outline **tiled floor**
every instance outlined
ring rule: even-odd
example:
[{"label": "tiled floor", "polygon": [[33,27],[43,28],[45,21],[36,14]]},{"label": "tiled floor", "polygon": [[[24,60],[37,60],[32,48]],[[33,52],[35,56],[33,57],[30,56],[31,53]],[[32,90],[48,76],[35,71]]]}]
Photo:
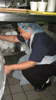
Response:
[{"label": "tiled floor", "polygon": [[[4,94],[2,100],[56,100],[56,82],[52,82],[52,86],[46,89],[45,91],[41,92],[36,92],[31,84],[26,85],[22,86],[21,87],[19,83],[20,81],[12,77],[12,73],[8,75],[6,81],[6,85]],[[4,59],[6,59],[6,63],[8,64],[12,64],[13,62],[16,63],[17,63],[18,59],[18,56],[8,56]]]}]

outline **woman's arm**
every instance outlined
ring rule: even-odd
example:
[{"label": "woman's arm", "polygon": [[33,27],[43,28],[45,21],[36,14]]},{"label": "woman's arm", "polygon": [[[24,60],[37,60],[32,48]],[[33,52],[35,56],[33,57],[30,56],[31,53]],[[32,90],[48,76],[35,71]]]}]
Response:
[{"label": "woman's arm", "polygon": [[11,42],[19,42],[21,41],[17,39],[17,35],[0,35],[0,40],[3,40]]},{"label": "woman's arm", "polygon": [[22,70],[33,67],[36,65],[36,62],[31,61],[27,61],[22,63],[10,65],[5,65],[5,73],[8,74],[13,70]]}]

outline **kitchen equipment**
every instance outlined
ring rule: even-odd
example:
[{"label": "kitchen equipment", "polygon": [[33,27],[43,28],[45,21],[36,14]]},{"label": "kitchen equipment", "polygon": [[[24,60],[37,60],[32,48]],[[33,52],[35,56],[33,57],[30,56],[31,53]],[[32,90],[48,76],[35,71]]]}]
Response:
[{"label": "kitchen equipment", "polygon": [[6,80],[6,76],[4,70],[4,65],[3,56],[0,50],[0,100],[1,100],[4,92],[5,84]]},{"label": "kitchen equipment", "polygon": [[12,1],[10,0],[0,0],[0,9],[2,6],[2,8],[6,7],[10,7],[12,5]]}]

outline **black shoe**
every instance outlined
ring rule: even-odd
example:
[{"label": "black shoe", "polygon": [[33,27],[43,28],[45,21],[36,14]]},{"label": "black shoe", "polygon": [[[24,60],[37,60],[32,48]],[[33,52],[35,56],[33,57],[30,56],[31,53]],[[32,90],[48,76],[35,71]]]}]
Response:
[{"label": "black shoe", "polygon": [[39,88],[35,89],[37,88],[34,89],[38,92],[40,92],[44,90],[48,87],[51,86],[51,81],[50,79],[48,83],[44,82],[46,83],[44,84]]}]

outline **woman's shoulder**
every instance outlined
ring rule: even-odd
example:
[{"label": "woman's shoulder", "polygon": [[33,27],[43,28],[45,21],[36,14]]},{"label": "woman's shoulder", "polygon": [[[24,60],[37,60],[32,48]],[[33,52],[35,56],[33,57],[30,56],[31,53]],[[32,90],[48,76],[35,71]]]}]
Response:
[{"label": "woman's shoulder", "polygon": [[45,38],[45,34],[43,33],[36,33],[34,36],[34,37],[33,41],[36,42],[43,40]]}]

